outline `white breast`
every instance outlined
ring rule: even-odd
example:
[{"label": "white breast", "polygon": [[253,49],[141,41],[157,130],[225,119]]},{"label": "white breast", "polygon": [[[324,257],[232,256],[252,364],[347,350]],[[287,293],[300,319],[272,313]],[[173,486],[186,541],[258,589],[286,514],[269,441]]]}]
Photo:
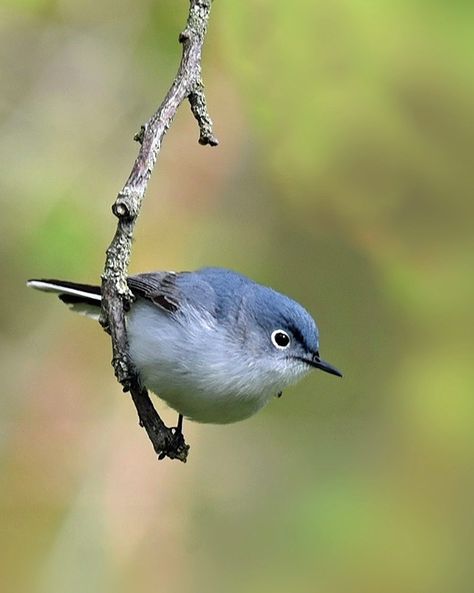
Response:
[{"label": "white breast", "polygon": [[240,344],[234,344],[231,336],[220,327],[211,315],[200,313],[192,309],[187,317],[180,322],[151,303],[139,300],[133,306],[127,318],[127,324],[131,356],[145,386],[158,395],[174,409],[186,417],[199,422],[216,423],[229,423],[245,419],[263,407],[288,381],[282,381],[282,375],[245,352]]}]

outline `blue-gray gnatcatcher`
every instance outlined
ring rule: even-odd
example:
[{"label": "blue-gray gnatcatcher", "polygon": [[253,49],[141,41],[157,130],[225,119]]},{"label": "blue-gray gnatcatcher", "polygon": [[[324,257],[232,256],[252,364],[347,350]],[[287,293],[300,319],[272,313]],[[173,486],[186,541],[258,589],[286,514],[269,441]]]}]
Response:
[{"label": "blue-gray gnatcatcher", "polygon": [[[295,301],[230,270],[215,268],[204,268],[193,272],[160,272],[140,274],[129,278],[128,284],[136,299],[126,317],[130,356],[144,386],[154,392],[181,415],[197,422],[225,424],[242,420],[254,414],[287,386],[301,378],[313,367],[341,377],[337,369],[320,358],[318,329],[310,314]],[[98,319],[101,299],[100,287],[56,280],[29,280],[28,285],[37,289],[58,294],[60,299],[76,311]]]}]

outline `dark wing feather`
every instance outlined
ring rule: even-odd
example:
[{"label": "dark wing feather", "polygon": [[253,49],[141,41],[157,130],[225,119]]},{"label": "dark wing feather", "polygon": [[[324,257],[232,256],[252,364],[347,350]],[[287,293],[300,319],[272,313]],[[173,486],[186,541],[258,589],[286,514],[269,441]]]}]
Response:
[{"label": "dark wing feather", "polygon": [[188,272],[182,272],[178,274],[173,272],[156,272],[154,273],[146,273],[133,276],[128,278],[128,285],[134,295],[147,299],[169,312],[174,313],[179,310],[183,298],[177,282],[179,278]]}]

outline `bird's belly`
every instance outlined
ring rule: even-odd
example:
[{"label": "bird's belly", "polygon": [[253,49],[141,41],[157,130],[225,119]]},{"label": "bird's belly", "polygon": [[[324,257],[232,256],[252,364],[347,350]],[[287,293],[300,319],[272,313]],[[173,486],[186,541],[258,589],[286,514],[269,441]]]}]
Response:
[{"label": "bird's belly", "polygon": [[145,379],[145,383],[148,388],[155,393],[172,408],[185,417],[196,422],[205,423],[226,424],[241,421],[251,416],[261,409],[271,398],[274,393],[245,394],[238,392],[216,392],[211,389],[203,390],[185,386],[181,389],[176,387],[164,389]]},{"label": "bird's belly", "polygon": [[207,319],[199,321],[191,320],[187,323],[177,322],[151,304],[136,302],[127,318],[127,325],[131,357],[144,386],[155,393],[171,407],[184,416],[197,422],[225,424],[240,421],[256,413],[280,390],[280,378],[274,372],[263,372],[257,360],[245,356],[241,349],[236,348],[232,338]]}]

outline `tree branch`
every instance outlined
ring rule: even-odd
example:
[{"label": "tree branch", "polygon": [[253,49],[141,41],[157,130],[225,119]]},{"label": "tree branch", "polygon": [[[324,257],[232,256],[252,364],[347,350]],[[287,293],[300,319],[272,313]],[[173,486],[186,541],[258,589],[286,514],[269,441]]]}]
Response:
[{"label": "tree branch", "polygon": [[158,109],[135,137],[141,146],[129,177],[112,206],[112,211],[118,219],[117,229],[107,252],[102,281],[102,309],[100,323],[111,336],[113,356],[112,362],[116,376],[125,391],[130,392],[138,413],[140,425],[144,427],[160,459],[167,457],[186,461],[189,448],[180,432],[165,425],[155,410],[146,390],[140,383],[138,375],[129,358],[125,314],[129,310],[134,298],[127,284],[127,275],[134,229],[151,174],[160,151],[162,141],[173,120],[179,106],[185,99],[189,99],[192,111],[197,121],[200,132],[199,143],[214,146],[219,143],[212,133],[212,122],[208,114],[201,76],[201,53],[208,22],[212,0],[191,0],[186,27],[179,37],[183,50],[180,66],[172,85]]}]

